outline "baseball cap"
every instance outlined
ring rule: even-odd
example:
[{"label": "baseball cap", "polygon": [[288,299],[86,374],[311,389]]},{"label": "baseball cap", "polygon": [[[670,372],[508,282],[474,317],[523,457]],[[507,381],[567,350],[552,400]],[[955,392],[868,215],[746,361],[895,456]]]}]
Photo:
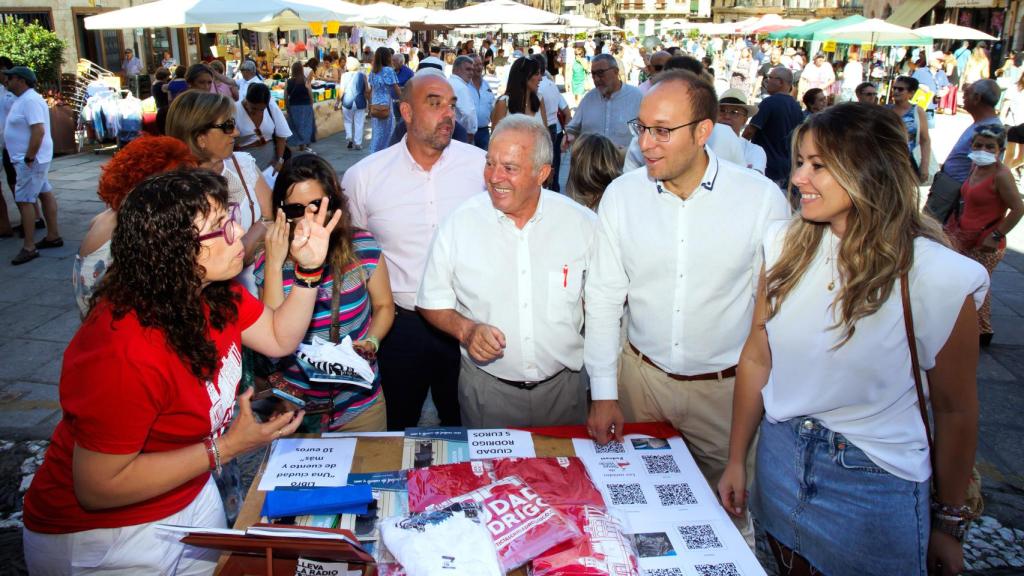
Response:
[{"label": "baseball cap", "polygon": [[35,73],[30,68],[23,66],[15,66],[6,70],[5,74],[9,76],[18,76],[30,82],[36,82],[37,80]]}]

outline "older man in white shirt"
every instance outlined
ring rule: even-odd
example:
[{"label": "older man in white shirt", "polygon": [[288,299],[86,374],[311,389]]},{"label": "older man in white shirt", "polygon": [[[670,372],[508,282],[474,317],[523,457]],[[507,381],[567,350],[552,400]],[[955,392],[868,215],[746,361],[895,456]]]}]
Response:
[{"label": "older man in white shirt", "polygon": [[[708,483],[715,487],[727,463],[735,368],[752,319],[757,278],[761,267],[760,245],[765,228],[771,221],[789,217],[788,204],[776,186],[763,176],[732,163],[722,161],[705,146],[717,119],[718,102],[712,85],[685,70],[664,71],[643,100],[634,128],[647,166],[619,177],[608,187],[601,201],[599,236],[586,286],[585,362],[591,383],[592,406],[587,428],[600,444],[614,437],[621,440],[623,421],[668,421],[682,433]],[[626,343],[621,340],[620,325],[626,301],[630,304]],[[747,521],[741,527],[752,544],[752,529]]]},{"label": "older man in white shirt", "polygon": [[460,422],[457,391],[460,356],[458,341],[430,326],[415,310],[416,292],[420,284],[432,238],[441,221],[464,201],[482,191],[485,153],[477,147],[453,139],[455,95],[449,82],[438,70],[422,70],[406,83],[400,110],[409,132],[400,142],[365,158],[344,173],[342,184],[349,201],[353,224],[372,232],[380,244],[386,259],[397,311],[395,322],[379,353],[379,362],[387,408],[389,430],[400,430],[417,425],[423,402],[430,390],[443,426],[457,426]]},{"label": "older man in white shirt", "polygon": [[478,127],[478,120],[475,102],[479,98],[474,96],[476,89],[472,82],[475,66],[471,56],[462,55],[455,59],[449,80],[453,88],[456,99],[456,121],[466,129],[468,143],[472,144]]},{"label": "older man in white shirt", "polygon": [[551,146],[548,129],[531,117],[516,113],[503,119],[496,127],[489,148],[484,176],[488,191],[465,202],[442,224],[435,238],[416,304],[428,322],[462,342],[462,363],[458,386],[463,425],[478,428],[580,424],[586,419],[586,388],[581,380],[583,307],[582,288],[596,231],[595,214],[566,197],[541,187],[550,174]]},{"label": "older man in white shirt", "polygon": [[606,136],[617,146],[624,149],[629,145],[631,136],[627,123],[635,117],[643,95],[637,87],[623,83],[620,78],[616,60],[611,54],[601,54],[593,58],[590,71],[595,87],[584,96],[580,102],[573,118],[565,128],[566,137],[563,141],[562,150],[567,150],[573,140],[581,134],[596,133]]}]

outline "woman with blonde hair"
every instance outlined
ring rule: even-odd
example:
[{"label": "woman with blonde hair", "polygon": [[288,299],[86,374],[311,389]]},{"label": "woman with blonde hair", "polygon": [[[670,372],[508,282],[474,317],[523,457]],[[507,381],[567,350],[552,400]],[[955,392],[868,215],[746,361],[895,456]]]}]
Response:
[{"label": "woman with blonde hair", "polygon": [[222,176],[227,180],[230,201],[239,205],[241,227],[244,234],[240,240],[245,248],[244,257],[245,268],[238,279],[251,293],[256,294],[256,289],[252,274],[252,264],[256,251],[266,232],[266,225],[260,221],[271,213],[271,191],[263,177],[253,156],[245,152],[234,152],[234,143],[239,134],[235,120],[235,103],[224,95],[191,90],[185,92],[172,102],[167,119],[167,135],[178,139],[187,144],[202,167]]},{"label": "woman with blonde hair", "polygon": [[964,84],[971,84],[979,80],[990,78],[990,64],[989,59],[983,47],[979,45],[974,48],[970,56],[963,72],[963,78]]},{"label": "woman with blonde hair", "polygon": [[572,146],[570,171],[566,185],[566,194],[586,207],[596,211],[605,190],[612,181],[622,174],[623,152],[608,138],[600,134],[593,133],[581,135]]},{"label": "woman with blonde hair", "polygon": [[[728,464],[717,490],[728,513],[739,516],[747,503],[745,459],[752,439],[760,431],[750,507],[766,532],[783,574],[825,573],[830,575],[959,573],[963,568],[962,541],[970,513],[964,504],[975,453],[978,411],[975,373],[979,355],[976,311],[988,290],[988,278],[982,266],[950,249],[940,228],[917,209],[917,183],[900,119],[891,111],[867,104],[844,103],[813,115],[794,132],[792,181],[803,206],[798,216],[770,227],[764,238],[764,260],[752,326],[737,368]],[[916,366],[926,371],[931,400],[919,400]],[[921,414],[930,406],[935,421],[933,443]]]}]

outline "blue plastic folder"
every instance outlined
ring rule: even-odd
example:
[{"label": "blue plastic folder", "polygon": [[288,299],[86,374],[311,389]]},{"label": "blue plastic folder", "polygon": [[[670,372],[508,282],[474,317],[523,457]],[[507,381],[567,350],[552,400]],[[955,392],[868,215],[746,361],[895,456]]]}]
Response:
[{"label": "blue plastic folder", "polygon": [[372,491],[370,485],[349,485],[351,486],[308,488],[280,488],[267,492],[261,514],[268,518],[316,514],[367,514],[368,504],[373,501]]}]

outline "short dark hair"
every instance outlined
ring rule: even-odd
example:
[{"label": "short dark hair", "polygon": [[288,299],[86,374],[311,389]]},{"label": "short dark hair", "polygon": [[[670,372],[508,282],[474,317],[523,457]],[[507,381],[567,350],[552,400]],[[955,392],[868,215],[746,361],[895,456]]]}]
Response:
[{"label": "short dark hair", "polygon": [[875,86],[872,82],[863,82],[855,88],[855,95],[860,96],[866,88]]},{"label": "short dark hair", "polygon": [[259,82],[249,83],[245,96],[245,100],[253,104],[258,104],[269,105],[271,94],[270,90],[266,85]]},{"label": "short dark hair", "polygon": [[820,88],[811,88],[805,92],[802,98],[802,102],[808,110],[812,107],[819,94],[824,95],[824,91]]},{"label": "short dark hair", "polygon": [[206,63],[195,63],[188,67],[185,76],[186,82],[191,86],[196,79],[203,74],[209,74],[213,79],[214,75],[212,70]]},{"label": "short dark hair", "polygon": [[5,56],[0,56],[0,69],[8,69],[14,66],[13,61],[9,57]]},{"label": "short dark hair", "polygon": [[[694,119],[708,119],[717,124],[718,112],[718,99],[714,87],[702,77],[703,72],[696,74],[684,69],[664,69],[661,73],[654,76],[652,83],[656,85],[668,82],[679,82],[685,85],[688,99],[694,112]],[[697,125],[696,122],[691,128],[691,133],[695,133]],[[697,62],[694,58],[689,59]]]},{"label": "short dark hair", "polygon": [[691,56],[685,55],[678,55],[671,58],[664,64],[663,71],[676,70],[684,70],[698,76],[702,75],[706,71],[701,62]]},{"label": "short dark hair", "polygon": [[910,76],[899,76],[894,80],[894,84],[897,83],[905,84],[907,86],[909,93],[914,93],[918,88],[920,83],[917,79]]}]

